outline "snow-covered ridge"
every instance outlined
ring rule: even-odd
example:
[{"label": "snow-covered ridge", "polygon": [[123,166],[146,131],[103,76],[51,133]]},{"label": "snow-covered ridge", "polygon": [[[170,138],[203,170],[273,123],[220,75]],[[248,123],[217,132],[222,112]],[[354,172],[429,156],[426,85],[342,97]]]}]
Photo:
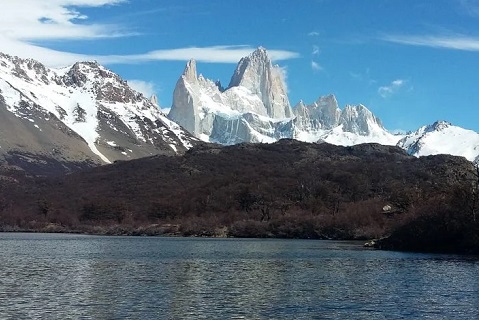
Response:
[{"label": "snow-covered ridge", "polygon": [[479,161],[479,133],[453,126],[446,122],[437,122],[432,125],[422,127],[418,131],[406,135],[394,134],[385,129],[380,120],[364,105],[347,105],[341,110],[334,95],[322,96],[308,106],[302,100],[291,109],[278,65],[273,67],[265,48],[259,48],[250,55],[240,60],[232,76],[229,86],[225,90],[219,84],[198,75],[195,61],[190,61],[178,81],[173,96],[173,103],[169,118],[179,123],[194,135],[202,140],[226,144],[232,144],[244,142],[273,142],[283,138],[291,138],[308,142],[327,142],[332,144],[348,146],[363,143],[377,143],[385,145],[398,145],[412,155],[419,156],[442,153],[463,156],[472,161]]},{"label": "snow-covered ridge", "polygon": [[440,154],[446,154],[462,156],[471,161],[478,162],[479,158],[479,133],[459,127],[453,125],[445,121],[438,121],[433,124],[421,127],[416,131],[408,134],[398,142],[398,146],[406,150],[409,154],[417,156],[422,156]]},{"label": "snow-covered ridge", "polygon": [[374,142],[383,144],[394,145],[401,138],[391,134],[385,130],[380,121],[365,106],[346,106],[343,110],[339,109],[336,99],[333,95],[322,97],[309,106],[301,102],[295,108],[291,108],[280,67],[273,65],[264,48],[259,48],[250,55],[240,60],[234,72],[229,85],[225,90],[217,83],[197,75],[197,69],[195,60],[188,62],[184,71],[177,83],[173,96],[173,104],[168,117],[179,123],[195,136],[203,140],[225,144],[232,144],[244,142],[273,142],[283,138],[293,138],[308,142],[325,141],[336,144],[347,145],[365,142]]},{"label": "snow-covered ridge", "polygon": [[334,95],[320,97],[309,105],[301,101],[295,107],[291,108],[279,67],[272,64],[264,48],[260,48],[247,57],[243,58],[235,69],[229,86],[225,89],[218,83],[198,75],[195,61],[191,60],[178,80],[174,93],[173,105],[168,118],[161,112],[154,97],[150,100],[129,87],[127,82],[113,72],[93,61],[76,63],[63,69],[50,69],[35,60],[17,58],[0,53],[0,155],[7,153],[9,149],[36,146],[38,150],[50,154],[60,153],[62,160],[67,152],[70,159],[79,152],[103,162],[146,156],[161,153],[178,153],[190,148],[198,139],[223,144],[234,144],[244,142],[273,142],[283,138],[291,138],[308,142],[326,142],[339,145],[350,145],[373,142],[385,145],[398,145],[412,155],[449,154],[463,156],[472,161],[479,162],[479,133],[454,126],[447,122],[440,121],[405,135],[393,135],[384,128],[380,120],[364,105],[346,106],[341,110]]},{"label": "snow-covered ridge", "polygon": [[[180,127],[166,118],[157,107],[140,93],[130,88],[127,83],[116,74],[95,62],[78,62],[72,66],[60,69],[50,69],[38,62],[30,59],[21,59],[0,53],[0,90],[8,110],[20,118],[24,117],[23,107],[29,105],[43,112],[46,121],[51,115],[58,119],[85,141],[91,151],[107,164],[118,157],[112,155],[116,151],[126,149],[118,140],[115,145],[106,143],[112,139],[112,133],[108,132],[109,138],[103,136],[108,131],[117,132],[119,140],[130,140],[129,144],[138,145],[145,144],[156,148],[160,142],[165,143],[175,152],[191,147],[191,136]],[[127,158],[135,155],[122,151],[121,153]],[[154,154],[154,149],[145,154]],[[29,122],[35,122],[34,118],[29,118]]]}]

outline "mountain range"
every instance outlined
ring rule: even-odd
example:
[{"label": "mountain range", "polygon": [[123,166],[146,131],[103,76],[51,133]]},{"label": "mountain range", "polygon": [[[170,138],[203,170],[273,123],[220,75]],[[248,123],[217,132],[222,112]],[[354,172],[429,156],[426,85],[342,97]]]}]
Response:
[{"label": "mountain range", "polygon": [[62,69],[51,69],[36,61],[0,54],[0,164],[30,169],[36,172],[67,172],[79,167],[92,166],[160,154],[169,155],[181,154],[195,145],[206,142],[227,145],[242,143],[270,143],[286,138],[309,142],[327,143],[346,146],[364,143],[378,143],[384,145],[397,145],[411,155],[420,156],[443,153],[465,157],[471,161],[479,161],[479,134],[441,121],[420,128],[416,131],[401,135],[393,134],[386,130],[379,119],[363,105],[348,105],[341,109],[334,95],[322,96],[309,105],[301,101],[291,108],[281,66],[273,65],[265,48],[259,48],[250,55],[240,60],[227,87],[198,75],[196,62],[192,60],[188,62],[175,87],[171,111],[166,116],[159,108],[155,97],[149,98],[134,90],[118,75],[95,62],[80,62]]},{"label": "mountain range", "polygon": [[0,163],[23,167],[48,162],[52,170],[63,169],[67,171],[77,166],[92,166],[158,154],[176,154],[184,152],[198,141],[177,124],[168,119],[153,102],[129,87],[128,83],[119,76],[95,62],[80,62],[64,69],[49,69],[37,61],[0,54]]},{"label": "mountain range", "polygon": [[265,48],[259,48],[249,56],[241,59],[233,73],[228,88],[223,88],[220,83],[198,76],[196,62],[192,60],[188,62],[184,71],[178,80],[174,91],[172,107],[168,117],[182,126],[200,140],[228,145],[246,142],[250,143],[263,142],[270,143],[283,138],[290,138],[308,142],[325,142],[338,145],[348,146],[363,143],[377,143],[385,145],[398,145],[412,155],[419,156],[435,154],[448,154],[466,157],[469,161],[479,161],[479,134],[453,125],[445,121],[438,121],[433,124],[422,127],[416,131],[405,134],[393,134],[384,128],[380,119],[363,105],[347,105],[341,110],[334,95],[322,96],[309,105],[300,100],[292,109],[289,101],[286,88],[280,67],[272,63]]}]

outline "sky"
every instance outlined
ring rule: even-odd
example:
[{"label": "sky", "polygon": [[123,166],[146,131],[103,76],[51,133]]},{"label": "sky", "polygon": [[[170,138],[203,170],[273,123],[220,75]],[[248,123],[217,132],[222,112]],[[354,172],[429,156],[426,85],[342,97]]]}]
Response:
[{"label": "sky", "polygon": [[198,72],[227,86],[238,61],[261,45],[267,49],[274,63],[280,65],[284,71],[290,101],[293,106],[302,99],[308,105],[323,95],[334,94],[341,106],[362,104],[368,107],[390,131],[410,131],[438,120],[444,120],[465,128],[479,131],[479,0],[234,0],[16,0],[3,3],[0,13],[0,52],[38,60],[51,67],[67,66],[77,61],[96,60],[118,74],[145,95],[156,94],[162,108],[170,108],[175,84],[189,59],[196,59]]}]

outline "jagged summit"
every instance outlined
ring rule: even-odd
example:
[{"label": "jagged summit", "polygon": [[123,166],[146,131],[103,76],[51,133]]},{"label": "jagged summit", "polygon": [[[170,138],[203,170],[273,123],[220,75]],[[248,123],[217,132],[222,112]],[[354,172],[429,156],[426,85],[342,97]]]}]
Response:
[{"label": "jagged summit", "polygon": [[266,114],[270,117],[275,119],[288,118],[292,116],[292,112],[287,94],[281,69],[279,66],[273,66],[265,48],[260,47],[248,56],[241,59],[236,68],[230,81],[229,88],[241,86],[250,90],[254,94],[260,97],[266,109]]},{"label": "jagged summit", "polygon": [[389,133],[383,126],[380,120],[376,117],[363,105],[352,106],[347,104],[342,111],[334,95],[320,96],[315,102],[309,105],[299,104],[293,109],[296,117],[294,120],[295,124],[295,132],[294,137],[300,140],[312,142],[319,141],[325,141],[333,144],[346,145],[352,145],[367,142],[373,142],[388,145],[395,145],[400,138]]},{"label": "jagged summit", "polygon": [[443,130],[452,126],[453,125],[449,122],[443,120],[439,120],[428,126],[426,130],[430,132],[435,131],[439,131]]},{"label": "jagged summit", "polygon": [[185,79],[186,81],[193,82],[197,80],[198,78],[197,74],[196,61],[193,59],[192,59],[187,62],[186,66],[182,75]]},{"label": "jagged summit", "polygon": [[118,75],[94,61],[78,62],[69,67],[58,69],[50,69],[37,61],[0,54],[0,163],[6,154],[10,155],[28,152],[61,162],[75,162],[106,163],[121,159],[127,159],[162,153],[174,153],[183,151],[191,146],[193,137],[163,115],[158,107],[138,92],[129,87],[127,82]]},{"label": "jagged summit", "polygon": [[236,68],[230,81],[229,87],[239,86],[241,85],[247,87],[255,93],[257,93],[252,90],[259,89],[259,87],[256,83],[247,81],[250,80],[261,81],[267,68],[273,68],[271,61],[267,52],[265,48],[260,47],[246,57],[243,57],[238,63]]},{"label": "jagged summit", "polygon": [[228,144],[243,142],[258,142],[275,141],[270,136],[275,135],[272,122],[283,121],[292,117],[292,113],[280,69],[272,65],[265,48],[259,48],[247,57],[241,59],[236,68],[229,86],[225,89],[218,83],[197,75],[196,64],[193,59],[188,62],[183,73],[178,80],[173,95],[173,104],[168,117],[183,126],[190,132],[200,139]]},{"label": "jagged summit", "polygon": [[323,141],[348,145],[364,142],[374,142],[391,145],[396,144],[400,137],[389,134],[378,119],[364,106],[347,106],[343,111],[339,108],[335,95],[321,96],[312,105],[306,105],[301,101],[292,109],[288,98],[281,67],[273,65],[265,48],[261,47],[239,61],[231,78],[230,84],[225,90],[218,84],[201,76],[197,78],[196,64],[191,59],[178,81],[174,91],[172,108],[168,116],[180,124],[200,139],[225,144],[233,144],[243,142],[272,142],[282,138],[294,138],[308,142]]},{"label": "jagged summit", "polygon": [[449,154],[458,156],[462,156],[471,161],[477,162],[479,158],[479,133],[459,127],[453,125],[446,121],[437,121],[432,124],[421,127],[416,131],[408,134],[398,142],[398,146],[406,150],[409,154],[417,156],[422,156],[434,154]]}]

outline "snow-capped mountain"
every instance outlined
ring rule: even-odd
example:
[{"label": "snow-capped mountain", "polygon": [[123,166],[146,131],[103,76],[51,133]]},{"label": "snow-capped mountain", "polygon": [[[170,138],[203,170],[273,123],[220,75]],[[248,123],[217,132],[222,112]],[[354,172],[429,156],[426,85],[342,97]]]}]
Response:
[{"label": "snow-capped mountain", "polygon": [[155,95],[150,100],[133,90],[119,76],[95,62],[80,62],[64,69],[49,69],[37,61],[0,54],[0,166],[5,161],[11,164],[23,163],[27,166],[36,161],[50,165],[52,159],[61,167],[68,168],[84,164],[94,165],[158,154],[174,154],[183,152],[201,140],[229,145],[244,142],[273,142],[285,137],[308,142],[326,142],[339,145],[350,145],[373,142],[385,145],[398,145],[412,155],[419,156],[442,153],[463,156],[472,161],[479,162],[479,133],[454,126],[446,122],[437,122],[406,135],[393,135],[384,128],[380,120],[363,105],[340,107],[334,95],[321,97],[309,106],[301,102],[291,109],[280,67],[272,64],[264,48],[259,48],[248,57],[241,59],[226,90],[220,84],[198,75],[195,60],[189,61],[175,88],[172,108],[167,118],[160,110]]},{"label": "snow-capped mountain", "polygon": [[440,154],[446,154],[462,156],[471,161],[479,163],[479,133],[456,126],[444,121],[438,121],[433,124],[421,127],[417,131],[408,134],[398,142],[398,146],[406,150],[409,154],[417,156],[422,156]]},{"label": "snow-capped mountain", "polygon": [[295,127],[294,138],[303,141],[311,142],[322,141],[334,144],[347,146],[362,143],[369,143],[373,142],[385,145],[395,145],[400,138],[388,132],[383,126],[380,120],[375,116],[363,105],[352,106],[348,105],[342,110],[339,107],[336,99],[334,95],[329,95],[318,98],[318,100],[312,104],[306,106],[302,101],[298,103],[293,110],[296,117],[294,120]]},{"label": "snow-capped mountain", "polygon": [[6,158],[15,154],[30,153],[64,162],[76,162],[89,161],[93,163],[109,163],[116,160],[136,158],[161,153],[178,153],[190,148],[196,139],[178,125],[167,118],[155,104],[156,100],[151,101],[129,87],[127,83],[114,73],[95,62],[79,62],[70,67],[61,69],[49,69],[37,61],[0,54],[0,155]]},{"label": "snow-capped mountain", "polygon": [[247,57],[242,59],[238,65],[226,90],[218,83],[197,75],[196,64],[194,60],[189,61],[174,90],[172,107],[168,117],[182,126],[195,136],[205,141],[217,142],[223,144],[233,144],[243,142],[271,142],[280,138],[291,137],[291,132],[284,133],[281,131],[286,122],[291,120],[292,112],[282,78],[280,67],[272,65],[265,49],[260,48]]},{"label": "snow-capped mountain", "polygon": [[335,144],[348,145],[366,142],[373,142],[390,145],[395,145],[400,138],[391,134],[385,130],[380,121],[364,106],[347,106],[341,111],[334,96],[321,97],[312,105],[305,105],[301,101],[293,110],[290,105],[280,66],[273,66],[265,48],[259,48],[250,55],[240,60],[227,88],[223,89],[220,84],[197,75],[196,63],[192,60],[188,63],[174,90],[172,107],[168,117],[181,125],[195,136],[203,140],[225,144],[233,144],[243,142],[273,142],[282,138],[293,138],[309,142],[324,141]]}]

